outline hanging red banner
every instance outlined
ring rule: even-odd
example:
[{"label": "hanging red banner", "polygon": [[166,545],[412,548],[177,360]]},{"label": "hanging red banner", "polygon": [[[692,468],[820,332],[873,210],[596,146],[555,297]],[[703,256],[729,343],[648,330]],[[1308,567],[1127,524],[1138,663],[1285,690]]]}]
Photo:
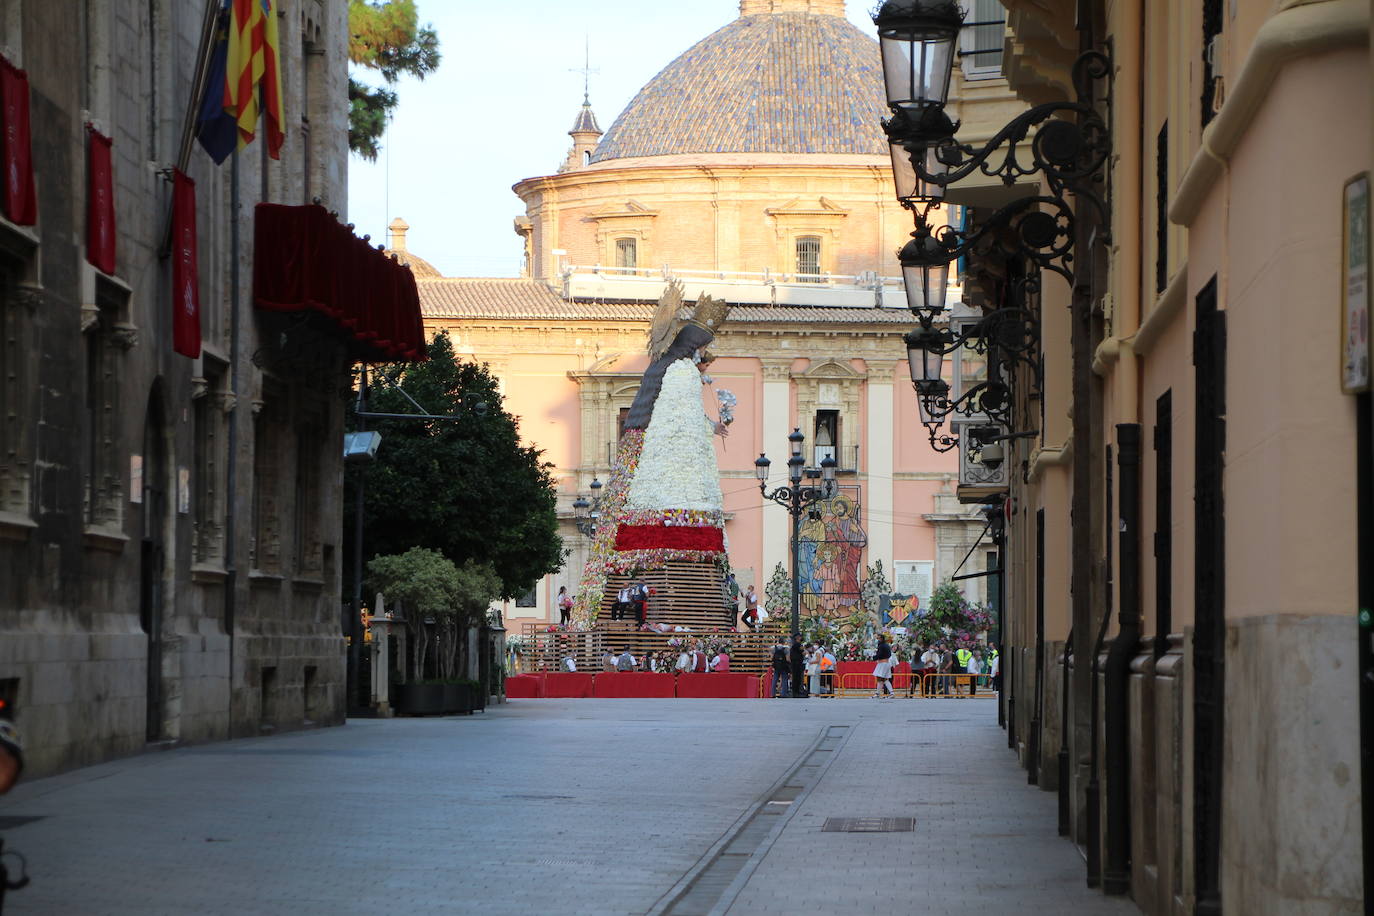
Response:
[{"label": "hanging red banner", "polygon": [[27,75],[0,56],[0,128],[4,129],[0,141],[0,165],[4,171],[0,197],[5,215],[11,222],[21,225],[33,225],[36,221],[36,199],[32,162],[29,108],[29,86]]},{"label": "hanging red banner", "polygon": [[87,261],[99,270],[109,275],[116,274],[116,235],[112,159],[112,139],[88,127],[88,164]]},{"label": "hanging red banner", "polygon": [[174,352],[192,358],[198,358],[201,352],[201,332],[198,281],[195,182],[178,170],[173,169],[172,259],[173,340]]}]

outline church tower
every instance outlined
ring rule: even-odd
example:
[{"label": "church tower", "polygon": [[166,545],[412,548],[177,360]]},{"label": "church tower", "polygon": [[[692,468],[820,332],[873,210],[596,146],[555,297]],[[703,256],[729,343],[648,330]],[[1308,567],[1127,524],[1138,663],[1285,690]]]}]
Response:
[{"label": "church tower", "polygon": [[596,147],[603,133],[591,108],[588,95],[584,93],[584,101],[569,134],[573,139],[573,145],[563,166],[559,169],[559,173],[579,170],[586,167],[590,164],[592,152]]}]

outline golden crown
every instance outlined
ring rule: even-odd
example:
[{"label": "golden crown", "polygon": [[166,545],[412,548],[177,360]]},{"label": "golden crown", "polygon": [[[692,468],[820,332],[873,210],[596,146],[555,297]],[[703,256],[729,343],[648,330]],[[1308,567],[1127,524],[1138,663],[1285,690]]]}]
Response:
[{"label": "golden crown", "polygon": [[730,309],[730,304],[702,293],[696,302],[690,321],[714,333],[718,331],[725,321]]}]

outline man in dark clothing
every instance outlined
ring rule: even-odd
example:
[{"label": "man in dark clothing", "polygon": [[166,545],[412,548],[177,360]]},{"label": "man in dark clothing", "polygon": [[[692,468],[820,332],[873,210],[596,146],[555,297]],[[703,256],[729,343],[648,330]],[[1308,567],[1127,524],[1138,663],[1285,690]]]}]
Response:
[{"label": "man in dark clothing", "polygon": [[773,673],[772,682],[772,698],[781,698],[786,696],[789,688],[789,663],[786,648],[780,641],[773,646],[770,665]]},{"label": "man in dark clothing", "polygon": [[792,694],[794,698],[803,698],[804,683],[803,674],[805,655],[803,647],[799,636],[793,636],[790,651],[790,671]]},{"label": "man in dark clothing", "polygon": [[650,594],[650,590],[646,583],[641,580],[634,586],[633,593],[633,606],[638,624],[641,626],[645,623],[647,612],[647,604]]}]

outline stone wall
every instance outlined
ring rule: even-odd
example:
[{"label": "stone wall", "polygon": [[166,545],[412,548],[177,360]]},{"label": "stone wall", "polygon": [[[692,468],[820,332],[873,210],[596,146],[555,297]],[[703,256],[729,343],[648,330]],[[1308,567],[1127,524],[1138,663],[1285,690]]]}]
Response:
[{"label": "stone wall", "polygon": [[[315,197],[343,212],[347,172],[346,7],[314,0],[285,4],[279,23],[287,137],[278,162],[266,159],[264,136],[218,167],[194,145],[185,170],[196,183],[203,356],[193,361],[170,351],[169,260],[161,256],[170,200],[169,169],[177,164],[205,4],[131,4],[108,0],[72,5],[13,0],[0,20],[0,45],[29,76],[39,221],[31,228],[0,221],[0,323],[5,333],[0,425],[0,688],[14,695],[32,776],[139,751],[149,741],[204,741],[311,723],[340,723],[343,715],[339,572],[342,399],[349,365],[341,347],[252,308],[254,205],[261,200],[300,205]],[[113,138],[118,253],[115,275],[103,275],[84,261],[87,122]],[[272,505],[278,537],[271,602],[253,579],[258,534],[254,507]],[[258,438],[271,434],[279,473],[266,482],[257,476]],[[263,669],[277,671],[263,710]]]}]

